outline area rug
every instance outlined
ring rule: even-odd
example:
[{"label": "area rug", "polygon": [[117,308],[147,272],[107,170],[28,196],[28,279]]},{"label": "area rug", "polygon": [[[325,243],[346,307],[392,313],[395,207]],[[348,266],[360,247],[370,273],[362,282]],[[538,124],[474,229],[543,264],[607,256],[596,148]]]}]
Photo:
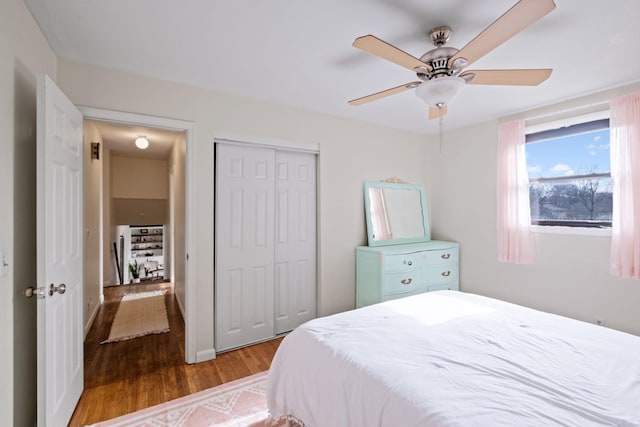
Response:
[{"label": "area rug", "polygon": [[94,425],[96,427],[207,427],[211,426],[230,427],[252,427],[285,426],[286,422],[272,424],[268,419],[266,400],[266,390],[267,372],[262,372],[257,374],[196,393]]},{"label": "area rug", "polygon": [[112,325],[110,331],[108,339],[101,342],[102,344],[122,341],[147,335],[163,333],[170,331],[169,327],[164,295],[166,291],[162,290],[143,292],[125,295],[121,300]]}]

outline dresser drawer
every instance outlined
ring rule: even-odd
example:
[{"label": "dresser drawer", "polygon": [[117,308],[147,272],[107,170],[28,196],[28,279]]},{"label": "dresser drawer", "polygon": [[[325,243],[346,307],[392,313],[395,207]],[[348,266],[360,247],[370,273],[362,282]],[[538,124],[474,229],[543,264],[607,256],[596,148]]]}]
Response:
[{"label": "dresser drawer", "polygon": [[415,252],[411,253],[392,255],[388,255],[384,257],[384,272],[402,272],[414,270],[424,263],[425,257],[426,257],[425,252]]},{"label": "dresser drawer", "polygon": [[425,283],[430,285],[435,284],[440,284],[452,282],[457,280],[457,268],[455,263],[448,263],[438,266],[427,267],[425,270]]},{"label": "dresser drawer", "polygon": [[384,275],[383,294],[409,292],[421,287],[423,287],[421,279],[421,275],[419,270],[411,270],[411,271],[399,273],[389,273]]},{"label": "dresser drawer", "polygon": [[448,248],[448,249],[428,251],[424,252],[426,257],[426,263],[430,264],[457,263],[457,248]]}]

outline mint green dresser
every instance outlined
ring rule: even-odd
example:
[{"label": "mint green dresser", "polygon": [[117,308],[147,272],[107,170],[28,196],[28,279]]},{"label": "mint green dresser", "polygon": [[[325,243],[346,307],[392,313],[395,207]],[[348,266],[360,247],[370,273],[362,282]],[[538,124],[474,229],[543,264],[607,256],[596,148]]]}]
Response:
[{"label": "mint green dresser", "polygon": [[358,308],[380,302],[431,291],[440,290],[459,290],[459,243],[451,242],[430,240],[425,242],[383,246],[361,246],[356,248],[357,263],[356,280],[356,304]]}]

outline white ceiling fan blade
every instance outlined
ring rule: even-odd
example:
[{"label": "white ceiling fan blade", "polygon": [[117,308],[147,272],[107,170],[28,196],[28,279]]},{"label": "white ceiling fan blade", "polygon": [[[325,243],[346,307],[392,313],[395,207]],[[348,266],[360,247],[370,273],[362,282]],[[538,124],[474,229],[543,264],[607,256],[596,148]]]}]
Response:
[{"label": "white ceiling fan blade", "polygon": [[429,120],[433,120],[438,119],[442,117],[447,114],[447,105],[443,105],[442,107],[430,106],[429,107],[429,117],[428,115]]},{"label": "white ceiling fan blade", "polygon": [[466,60],[465,66],[469,65],[509,39],[553,10],[556,6],[553,0],[521,0],[511,8],[465,46],[449,60],[449,66],[453,66],[455,59],[462,58]]},{"label": "white ceiling fan blade", "polygon": [[459,75],[464,78],[467,84],[488,85],[511,85],[534,86],[538,85],[547,80],[553,70],[551,69],[515,69],[511,70],[469,70]]},{"label": "white ceiling fan blade", "polygon": [[392,95],[403,92],[407,90],[412,89],[420,85],[422,83],[419,81],[409,83],[389,89],[366,96],[349,101],[348,103],[353,106],[357,106],[383,98]]},{"label": "white ceiling fan blade", "polygon": [[367,35],[355,39],[352,45],[357,48],[371,54],[399,65],[413,71],[415,71],[421,67],[425,67],[426,71],[431,71],[431,67],[413,56],[390,44],[372,35]]}]

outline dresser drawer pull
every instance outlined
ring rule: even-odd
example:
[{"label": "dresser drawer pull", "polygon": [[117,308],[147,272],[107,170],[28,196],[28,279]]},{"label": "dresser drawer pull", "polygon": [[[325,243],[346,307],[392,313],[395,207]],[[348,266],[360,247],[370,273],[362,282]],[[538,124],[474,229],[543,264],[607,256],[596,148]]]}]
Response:
[{"label": "dresser drawer pull", "polygon": [[445,271],[447,272],[442,272],[441,275],[445,277],[446,277],[450,276],[451,272],[452,271]]},{"label": "dresser drawer pull", "polygon": [[407,285],[411,283],[412,282],[412,278],[407,278],[409,279],[403,279],[402,278],[401,283]]},{"label": "dresser drawer pull", "polygon": [[441,257],[443,259],[449,259],[451,255],[450,253],[445,253],[447,254],[442,254]]},{"label": "dresser drawer pull", "polygon": [[403,261],[408,265],[410,266],[414,263],[410,260],[406,261],[407,260]]}]

